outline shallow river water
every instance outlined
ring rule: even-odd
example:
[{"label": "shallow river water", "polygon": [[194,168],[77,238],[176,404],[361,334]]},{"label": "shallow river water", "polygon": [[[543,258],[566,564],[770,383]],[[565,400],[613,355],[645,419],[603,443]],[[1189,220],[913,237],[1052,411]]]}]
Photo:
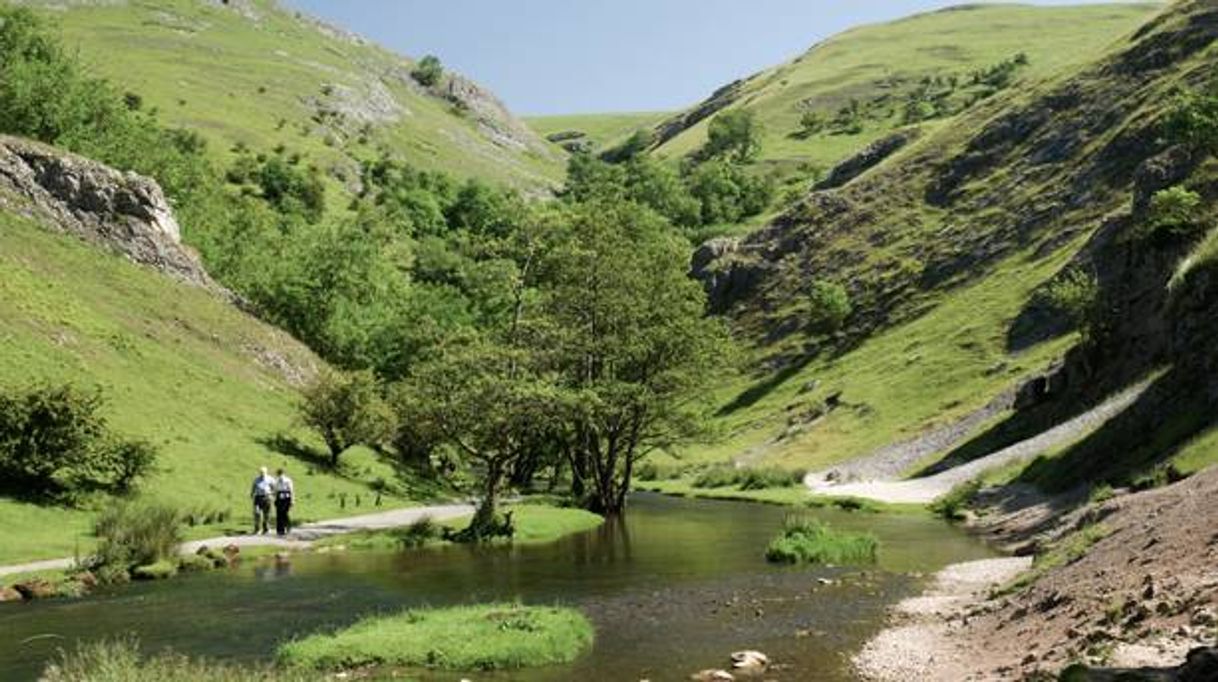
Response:
[{"label": "shallow river water", "polygon": [[509,674],[423,674],[425,680],[627,680],[685,680],[695,670],[727,666],[730,651],[758,648],[780,665],[765,680],[849,680],[848,656],[882,625],[886,607],[921,587],[920,576],[952,562],[991,556],[983,545],[957,530],[927,517],[856,514],[826,510],[811,511],[837,528],[872,530],[882,542],[878,564],[861,569],[776,567],[765,562],[761,553],[789,510],[767,505],[687,500],[642,494],[633,499],[626,521],[546,545],[491,548],[447,547],[405,552],[305,554],[283,563],[249,561],[233,570],[179,578],[165,583],[137,584],[84,599],[0,605],[0,680],[35,680],[47,660],[76,641],[133,634],[147,651],[162,649],[232,661],[267,660],[279,642],[309,632],[346,625],[365,615],[421,605],[435,606],[495,600],[574,605],[587,614],[598,629],[594,649],[572,665]]}]

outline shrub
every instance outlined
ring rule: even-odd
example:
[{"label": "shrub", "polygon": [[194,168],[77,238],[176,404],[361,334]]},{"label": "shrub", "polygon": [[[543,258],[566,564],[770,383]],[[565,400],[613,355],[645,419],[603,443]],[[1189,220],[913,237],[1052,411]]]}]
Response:
[{"label": "shrub", "polygon": [[1044,303],[1067,318],[1073,327],[1081,333],[1085,342],[1089,342],[1093,337],[1101,317],[1099,307],[1099,284],[1094,276],[1079,268],[1074,268],[1053,280],[1043,291],[1041,297]]},{"label": "shrub", "polygon": [[822,280],[817,280],[812,283],[812,287],[810,295],[811,307],[809,318],[809,327],[813,332],[821,334],[833,334],[840,330],[852,311],[849,295],[843,286],[834,282]]},{"label": "shrub", "polygon": [[87,562],[103,582],[112,582],[121,575],[137,567],[148,567],[165,561],[172,566],[182,540],[179,514],[173,509],[164,505],[127,503],[111,506],[101,513],[95,524],[95,533],[100,540],[95,555]]},{"label": "shrub", "polygon": [[731,464],[721,464],[704,469],[694,480],[692,484],[693,488],[720,488],[734,486],[743,491],[758,490],[787,487],[801,484],[806,473],[803,469],[790,470],[777,467],[737,467]]},{"label": "shrub", "polygon": [[930,510],[948,520],[962,520],[964,516],[964,511],[967,506],[981,489],[981,480],[974,479],[953,487],[948,493],[928,505]]},{"label": "shrub", "polygon": [[441,526],[435,522],[431,516],[424,516],[399,532],[398,536],[404,548],[417,548],[426,545],[429,541],[441,538],[443,530]]},{"label": "shrub", "polygon": [[1155,193],[1151,199],[1147,227],[1151,236],[1166,236],[1180,238],[1194,238],[1205,232],[1205,226],[1201,221],[1201,209],[1202,199],[1199,194],[1180,186],[1174,186]]},{"label": "shrub", "polygon": [[1212,153],[1218,150],[1218,87],[1212,87],[1206,92],[1187,91],[1178,96],[1162,123],[1163,132],[1168,139],[1176,143],[1183,144]]},{"label": "shrub", "polygon": [[111,432],[105,419],[100,413],[105,403],[101,391],[85,392],[70,385],[42,387],[0,394],[0,469],[3,473],[3,486],[14,493],[62,498],[97,490],[119,493],[129,491],[137,479],[151,470],[157,451],[148,443],[119,439]]},{"label": "shrub", "polygon": [[434,55],[427,55],[422,58],[411,73],[412,77],[421,85],[425,87],[431,87],[437,85],[443,77],[444,71],[442,63],[440,59]]},{"label": "shrub", "polygon": [[800,515],[790,515],[785,519],[782,533],[771,541],[765,553],[767,561],[778,563],[793,563],[849,564],[874,562],[878,549],[878,539],[870,533],[854,533],[835,530],[817,519]]},{"label": "shrub", "polygon": [[753,112],[745,109],[734,109],[719,114],[712,119],[708,127],[708,139],[702,150],[702,158],[725,157],[736,163],[747,163],[755,160],[760,152],[762,129]]}]

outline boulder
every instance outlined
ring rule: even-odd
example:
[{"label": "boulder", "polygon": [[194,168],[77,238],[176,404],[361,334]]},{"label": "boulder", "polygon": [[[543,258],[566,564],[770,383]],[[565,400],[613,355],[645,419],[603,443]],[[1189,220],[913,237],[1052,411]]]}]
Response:
[{"label": "boulder", "polygon": [[41,578],[33,578],[13,585],[12,589],[19,593],[23,599],[28,600],[47,598],[57,596],[58,591],[55,585],[49,581]]},{"label": "boulder", "polygon": [[133,261],[156,269],[181,281],[208,289],[233,301],[233,295],[212,280],[193,251],[181,244],[180,230],[168,201],[158,184],[153,180],[130,172],[124,173],[94,161],[42,144],[14,137],[0,136],[0,207],[28,216],[97,245],[113,249]]},{"label": "boulder", "polygon": [[872,143],[856,154],[841,162],[832,169],[826,178],[815,185],[817,190],[834,189],[845,185],[891,156],[919,136],[919,129],[912,128],[894,133]]},{"label": "boulder", "polygon": [[19,601],[24,598],[22,594],[11,586],[0,586],[0,602],[13,601]]},{"label": "boulder", "polygon": [[1176,145],[1157,155],[1146,160],[1139,165],[1134,174],[1133,206],[1135,214],[1142,215],[1149,207],[1151,199],[1156,192],[1174,186],[1187,179],[1196,168],[1203,157],[1186,145]]},{"label": "boulder", "polygon": [[769,666],[769,660],[767,655],[759,651],[750,650],[736,652],[731,654],[732,663],[734,669],[757,670],[762,670]]},{"label": "boulder", "polygon": [[1177,679],[1181,682],[1211,682],[1218,679],[1218,647],[1202,647],[1190,651],[1187,655],[1185,664],[1178,670]]}]

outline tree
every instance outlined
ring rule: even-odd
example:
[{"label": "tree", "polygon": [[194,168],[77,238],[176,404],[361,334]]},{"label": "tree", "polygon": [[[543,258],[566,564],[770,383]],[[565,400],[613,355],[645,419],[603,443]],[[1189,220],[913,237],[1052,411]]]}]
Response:
[{"label": "tree", "polygon": [[699,284],[687,276],[688,246],[669,231],[665,222],[650,210],[630,202],[594,202],[575,206],[560,244],[548,255],[543,282],[543,303],[549,339],[538,346],[546,349],[547,363],[556,371],[570,443],[568,451],[576,487],[588,488],[583,504],[593,511],[612,515],[623,512],[635,465],[655,449],[673,446],[703,433],[705,412],[699,398],[709,378],[722,368],[729,343],[722,322],[704,316],[705,296]]},{"label": "tree", "polygon": [[528,351],[496,340],[485,334],[468,334],[450,339],[429,360],[418,365],[400,389],[411,394],[412,414],[465,457],[480,468],[482,498],[467,531],[467,538],[474,540],[500,534],[503,524],[496,512],[503,485],[517,460],[527,455],[534,442],[547,433],[557,413],[558,396],[555,386],[537,372]]},{"label": "tree", "polygon": [[1218,153],[1218,87],[1211,87],[1208,91],[1202,92],[1188,90],[1177,97],[1161,125],[1165,134],[1173,143],[1186,144],[1207,153]]},{"label": "tree", "polygon": [[12,492],[39,497],[63,498],[95,490],[119,493],[127,492],[138,478],[152,469],[156,455],[155,447],[142,441],[122,439],[113,434],[101,412],[105,404],[102,391],[85,392],[70,385],[38,387],[26,390],[0,394],[0,482]]},{"label": "tree", "polygon": [[703,149],[704,158],[726,157],[735,163],[747,163],[755,160],[761,149],[761,126],[751,109],[734,109],[719,114],[711,120],[708,129],[708,139]]},{"label": "tree", "polygon": [[411,73],[412,77],[421,85],[425,87],[432,87],[438,84],[441,80],[444,74],[444,70],[440,59],[434,55],[427,55],[422,58]]},{"label": "tree", "polygon": [[828,118],[822,113],[814,110],[810,110],[803,113],[800,118],[800,133],[805,137],[809,137],[817,134],[823,131],[826,127],[828,123]]},{"label": "tree", "polygon": [[1090,344],[1095,338],[1098,324],[1102,318],[1100,306],[1100,290],[1096,277],[1080,268],[1074,268],[1059,276],[1049,283],[1041,295],[1042,300],[1050,307],[1066,317],[1072,326],[1080,332],[1084,344]]},{"label": "tree", "polygon": [[330,466],[337,468],[341,454],[357,444],[377,446],[392,436],[393,415],[381,395],[379,384],[371,371],[345,372],[323,371],[311,385],[305,388],[299,409],[302,422],[319,433],[329,450]]},{"label": "tree", "polygon": [[812,283],[810,296],[811,308],[809,319],[809,327],[815,333],[828,335],[839,331],[852,310],[848,293],[844,287],[837,283],[824,280],[817,280]]}]

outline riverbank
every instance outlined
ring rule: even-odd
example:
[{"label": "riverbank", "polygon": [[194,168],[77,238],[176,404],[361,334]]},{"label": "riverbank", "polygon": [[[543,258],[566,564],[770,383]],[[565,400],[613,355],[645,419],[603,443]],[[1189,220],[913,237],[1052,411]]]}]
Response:
[{"label": "riverbank", "polygon": [[[1173,485],[1084,505],[1075,511],[1045,516],[1045,502],[1022,504],[1016,499],[999,500],[974,526],[984,534],[1012,542],[1022,537],[1026,553],[1036,553],[1036,559],[1020,558],[952,565],[938,574],[925,594],[901,603],[892,611],[890,626],[871,640],[853,660],[860,677],[877,682],[913,679],[977,679],[1016,680],[1038,675],[1054,676],[1073,663],[1114,671],[1152,669],[1161,673],[1173,672],[1191,649],[1218,644],[1218,467]],[[1041,515],[1041,523],[1029,525],[1029,515]]]}]

